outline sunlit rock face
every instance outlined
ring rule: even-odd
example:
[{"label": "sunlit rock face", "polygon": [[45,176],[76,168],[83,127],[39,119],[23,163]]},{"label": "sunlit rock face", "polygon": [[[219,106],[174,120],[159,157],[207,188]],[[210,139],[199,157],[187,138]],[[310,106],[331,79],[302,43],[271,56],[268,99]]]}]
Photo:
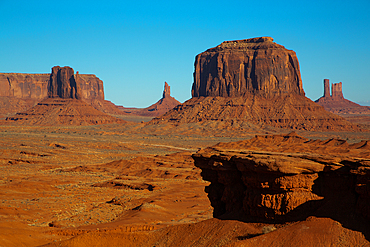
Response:
[{"label": "sunlit rock face", "polygon": [[271,37],[262,37],[249,39],[232,41],[227,41],[196,56],[195,63],[194,81],[192,89],[192,97],[210,96],[233,97],[244,96],[251,93],[257,95],[268,97],[286,94],[291,94],[304,95],[298,60],[295,52],[275,43]]},{"label": "sunlit rock face", "polygon": [[[55,66],[53,77],[50,73],[37,74],[23,73],[0,73],[0,97],[11,97],[28,100],[31,99],[37,102],[49,96],[56,97],[58,94],[57,84],[58,84],[58,71],[64,71],[59,75],[62,75],[59,80],[63,78],[69,80],[63,77],[71,79],[72,75],[67,73],[73,73],[73,69],[71,68]],[[104,91],[103,82],[96,76],[92,74],[78,74],[78,71],[74,76],[74,80],[79,86],[82,99],[89,100],[97,99],[104,100]],[[59,94],[71,96],[71,84],[64,86],[64,92],[59,92]],[[50,89],[54,91],[50,95],[48,92]],[[54,82],[50,82],[52,78]],[[59,83],[63,83],[59,81]]]}]

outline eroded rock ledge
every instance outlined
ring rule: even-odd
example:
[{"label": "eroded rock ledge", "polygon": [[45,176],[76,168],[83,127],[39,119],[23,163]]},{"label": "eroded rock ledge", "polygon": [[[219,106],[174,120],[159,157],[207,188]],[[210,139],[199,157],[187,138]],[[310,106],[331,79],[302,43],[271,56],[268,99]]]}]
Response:
[{"label": "eroded rock ledge", "polygon": [[329,217],[345,224],[357,224],[361,222],[368,225],[370,218],[370,158],[370,140],[354,144],[349,144],[343,140],[330,139],[325,141],[315,140],[309,140],[293,133],[288,135],[264,136],[257,136],[251,140],[234,143],[221,143],[214,146],[200,151],[192,156],[196,166],[202,169],[202,178],[212,183],[205,189],[214,209],[214,217],[230,219],[283,222],[303,219],[310,215],[324,217]]}]

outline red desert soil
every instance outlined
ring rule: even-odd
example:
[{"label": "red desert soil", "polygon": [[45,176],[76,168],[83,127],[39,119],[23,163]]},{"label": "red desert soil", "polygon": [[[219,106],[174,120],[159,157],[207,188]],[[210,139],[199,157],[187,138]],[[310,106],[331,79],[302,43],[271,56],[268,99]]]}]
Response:
[{"label": "red desert soil", "polygon": [[[201,148],[212,146],[220,142],[225,143],[245,140],[253,136],[249,131],[242,137],[238,137],[236,132],[222,130],[220,134],[209,135],[196,124],[185,125],[169,130],[162,126],[126,123],[86,126],[49,126],[37,127],[4,125],[0,126],[0,170],[2,175],[0,179],[0,246],[37,246],[47,244],[51,246],[106,246],[109,242],[109,246],[239,246],[260,246],[259,241],[272,242],[277,246],[296,246],[299,234],[303,231],[308,246],[314,246],[314,235],[324,244],[336,246],[341,241],[353,246],[370,244],[362,233],[343,227],[339,222],[326,218],[310,218],[305,221],[277,225],[255,222],[245,223],[237,221],[212,219],[213,209],[203,188],[210,184],[202,179],[200,169],[195,167],[191,156]],[[369,133],[323,132],[303,132],[299,135],[324,139],[336,137],[348,138],[350,144],[370,138]],[[264,145],[274,151],[273,139],[256,144],[257,148]],[[274,131],[260,130],[260,133],[276,133],[274,129],[269,129]],[[275,151],[282,152],[278,144]],[[276,228],[272,233],[262,234]],[[279,244],[273,242],[279,237]]]}]

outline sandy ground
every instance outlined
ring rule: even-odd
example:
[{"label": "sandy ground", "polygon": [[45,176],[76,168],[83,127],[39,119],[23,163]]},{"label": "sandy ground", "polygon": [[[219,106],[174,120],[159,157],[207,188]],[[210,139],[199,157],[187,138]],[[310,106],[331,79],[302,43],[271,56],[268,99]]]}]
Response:
[{"label": "sandy ground", "polygon": [[[241,133],[220,131],[220,133],[202,130],[202,126],[194,125],[186,127],[167,126],[155,127],[142,124],[103,125],[74,127],[53,126],[35,127],[1,125],[0,131],[0,246],[37,246],[71,238],[83,234],[97,234],[108,230],[120,232],[146,232],[173,226],[205,221],[212,218],[212,209],[204,189],[208,182],[203,181],[200,175],[200,169],[194,167],[191,155],[198,150],[218,143],[243,140],[255,136],[255,131]],[[370,138],[370,133],[331,133],[297,132],[304,137],[326,139],[330,137],[338,137],[353,142]],[[270,129],[256,133],[276,133],[280,130]],[[252,235],[259,231],[253,228]]]}]

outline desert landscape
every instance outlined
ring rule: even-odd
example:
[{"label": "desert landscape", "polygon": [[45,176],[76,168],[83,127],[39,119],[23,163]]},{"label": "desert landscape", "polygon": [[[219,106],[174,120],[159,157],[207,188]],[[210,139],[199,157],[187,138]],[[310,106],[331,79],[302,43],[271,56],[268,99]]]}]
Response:
[{"label": "desert landscape", "polygon": [[329,80],[324,79],[324,95],[315,102],[305,96],[298,59],[296,53],[275,42],[272,37],[259,37],[249,39],[226,41],[197,55],[195,59],[191,98],[182,104],[173,97],[166,81],[161,99],[147,108],[120,107],[105,99],[103,83],[96,75],[80,74],[70,67],[53,66],[50,74],[0,73],[0,246],[370,246],[370,109],[343,98],[342,83],[334,83],[330,92]]}]

